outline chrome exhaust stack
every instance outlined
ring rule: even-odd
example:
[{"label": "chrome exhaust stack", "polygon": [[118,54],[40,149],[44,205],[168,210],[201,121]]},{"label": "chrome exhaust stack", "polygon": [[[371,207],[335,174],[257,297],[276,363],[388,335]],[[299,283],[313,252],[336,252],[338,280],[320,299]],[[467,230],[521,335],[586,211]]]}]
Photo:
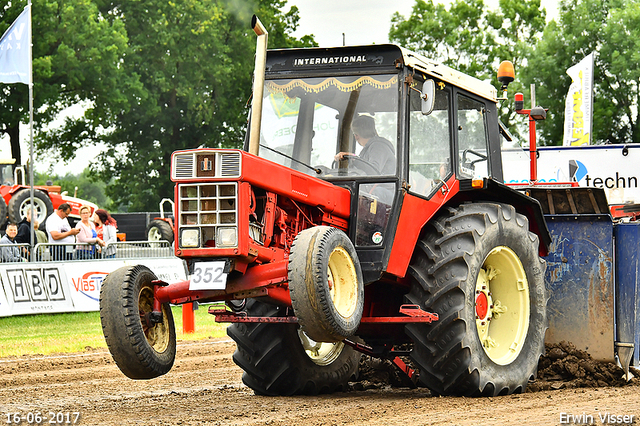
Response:
[{"label": "chrome exhaust stack", "polygon": [[251,113],[251,125],[249,139],[249,153],[258,155],[259,151],[262,105],[265,80],[266,57],[267,53],[268,33],[266,29],[256,15],[253,15],[251,22],[252,28],[258,37],[257,38],[254,75],[253,91],[253,95]]}]

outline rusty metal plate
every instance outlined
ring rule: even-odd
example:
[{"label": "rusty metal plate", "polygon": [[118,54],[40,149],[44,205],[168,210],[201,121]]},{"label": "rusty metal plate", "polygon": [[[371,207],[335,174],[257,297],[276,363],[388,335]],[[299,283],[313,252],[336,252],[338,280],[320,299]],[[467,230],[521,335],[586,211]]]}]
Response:
[{"label": "rusty metal plate", "polygon": [[595,359],[601,361],[614,361],[614,294],[613,271],[613,225],[609,216],[603,215],[545,215],[552,238],[552,243],[547,257],[546,284],[549,295],[548,312],[549,328],[546,335],[546,343],[557,343],[564,340],[571,342],[578,348],[586,350]]}]

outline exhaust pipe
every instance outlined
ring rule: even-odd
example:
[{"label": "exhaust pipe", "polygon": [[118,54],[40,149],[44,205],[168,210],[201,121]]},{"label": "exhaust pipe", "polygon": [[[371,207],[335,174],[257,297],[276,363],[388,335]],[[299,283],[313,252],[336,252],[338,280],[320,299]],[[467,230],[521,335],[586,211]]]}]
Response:
[{"label": "exhaust pipe", "polygon": [[251,125],[249,139],[249,153],[258,155],[259,151],[262,105],[264,88],[267,50],[268,32],[256,15],[252,15],[251,26],[257,36],[253,90],[253,95],[251,113]]}]

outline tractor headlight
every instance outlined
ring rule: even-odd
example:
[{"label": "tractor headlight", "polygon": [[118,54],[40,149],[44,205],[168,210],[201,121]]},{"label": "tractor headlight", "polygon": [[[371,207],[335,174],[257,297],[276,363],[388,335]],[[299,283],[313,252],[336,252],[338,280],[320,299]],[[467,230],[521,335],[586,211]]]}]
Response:
[{"label": "tractor headlight", "polygon": [[232,247],[237,246],[237,227],[220,227],[217,231],[217,236],[216,247]]},{"label": "tractor headlight", "polygon": [[183,229],[181,233],[180,240],[180,247],[199,247],[199,229]]}]

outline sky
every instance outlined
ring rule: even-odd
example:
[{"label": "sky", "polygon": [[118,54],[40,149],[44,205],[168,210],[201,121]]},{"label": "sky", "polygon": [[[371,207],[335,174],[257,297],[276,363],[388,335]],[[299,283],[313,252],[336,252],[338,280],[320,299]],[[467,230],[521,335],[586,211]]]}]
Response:
[{"label": "sky", "polygon": [[[320,47],[334,47],[343,45],[343,32],[346,45],[379,44],[388,42],[388,36],[392,15],[396,12],[408,19],[416,0],[295,0],[288,0],[287,6],[296,5],[299,10],[299,29],[293,34],[298,37],[308,34],[313,34]],[[548,18],[555,18],[557,13],[558,0],[541,0],[541,6],[546,8]],[[484,0],[485,4],[491,8],[497,8],[500,0]],[[449,4],[449,0],[435,2]]]},{"label": "sky", "polygon": [[300,21],[298,30],[293,34],[298,37],[308,34],[313,34],[320,47],[343,46],[343,32],[346,45],[382,44],[388,42],[388,34],[392,15],[397,12],[406,17],[410,16],[415,0],[374,0],[360,1],[338,0],[289,0],[286,6],[296,5],[299,10]]},{"label": "sky", "polygon": [[[345,45],[379,44],[387,43],[391,17],[396,11],[408,19],[416,0],[287,0],[286,11],[294,4],[299,8],[299,27],[293,36],[300,37],[312,33],[320,47],[331,47],[343,45],[343,33]],[[79,149],[76,159],[67,164],[48,157],[36,156],[36,171],[41,172],[47,171],[50,164],[54,164],[53,173],[61,175],[68,173],[79,174],[87,167],[96,156],[96,147],[87,147]],[[29,126],[21,126],[22,151],[23,163],[29,158]],[[547,9],[547,16],[553,18],[557,15],[557,0],[541,0],[542,6]],[[11,152],[9,140],[7,136],[0,138],[0,158],[10,158]],[[493,8],[497,7],[499,0],[485,0],[485,4]],[[82,110],[76,109],[75,114],[80,113]],[[449,3],[449,0],[444,0],[440,3]]]}]

